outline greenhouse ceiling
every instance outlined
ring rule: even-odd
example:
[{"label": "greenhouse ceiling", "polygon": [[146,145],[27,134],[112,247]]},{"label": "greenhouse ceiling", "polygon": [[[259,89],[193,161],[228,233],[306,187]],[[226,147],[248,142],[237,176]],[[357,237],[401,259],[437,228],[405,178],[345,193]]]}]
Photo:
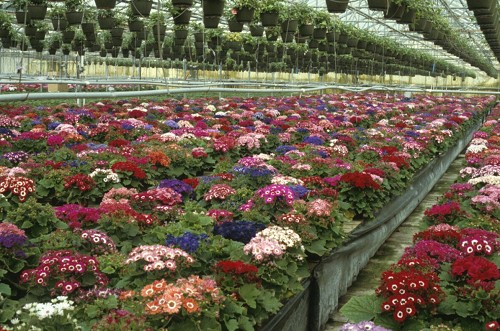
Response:
[{"label": "greenhouse ceiling", "polygon": [[[314,13],[329,13],[329,20],[339,21],[344,25],[353,26],[368,33],[362,35],[368,38],[377,37],[378,48],[389,47],[387,40],[400,47],[425,56],[412,57],[408,53],[401,55],[401,49],[376,56],[375,60],[385,69],[384,65],[394,61],[403,68],[406,62],[414,60],[425,61],[418,70],[434,70],[437,62],[437,69],[444,70],[453,75],[487,75],[497,79],[499,68],[500,48],[499,5],[497,0],[294,0],[225,0],[224,12],[220,18],[219,28],[227,29],[231,14],[230,9],[247,5],[257,7],[256,12],[275,6],[279,8],[280,24],[284,12],[297,3],[307,4]],[[96,9],[96,4],[105,0],[68,0],[64,1],[30,0],[0,0],[3,10],[0,14],[0,35],[5,14],[9,14],[13,22],[13,31],[22,33],[29,31],[34,20],[22,21],[22,11],[33,5],[48,4],[47,16],[44,20],[48,26],[58,8],[63,9],[61,16],[73,11],[66,6],[74,6],[85,14],[79,23],[89,22],[86,14]],[[152,2],[151,12],[157,14],[163,11],[172,13],[172,8],[190,11],[191,18],[189,27],[190,35],[189,44],[172,42],[170,47],[181,46],[194,46],[193,37],[193,22],[205,23],[204,16],[208,4],[224,2],[224,0],[161,0]],[[349,57],[353,55],[366,63],[372,60],[370,50],[364,48],[360,50],[334,39],[335,58],[339,53]],[[107,29],[99,25],[91,37],[87,34],[85,49],[92,54],[100,53],[97,46],[106,32],[119,26],[117,16],[115,21]],[[110,0],[115,3],[113,10],[106,10],[110,16],[124,15],[123,27],[128,17],[130,27],[131,6],[137,2],[147,0]],[[109,41],[110,48],[100,45],[101,55],[112,54],[115,58],[118,51],[130,47],[117,43],[112,45]],[[243,37],[250,36],[250,25],[260,25],[257,13],[252,21],[244,22]],[[161,39],[155,38],[159,46],[155,49],[165,59],[165,51],[165,28]],[[166,37],[173,36],[178,24],[172,25],[172,15],[166,23]],[[39,52],[48,44],[30,38],[31,47]],[[317,52],[317,42],[302,38],[300,42]],[[215,48],[207,45],[204,38],[203,62]],[[325,48],[324,56],[316,56],[317,67],[321,65],[321,61],[331,61]],[[285,46],[285,56],[288,48],[299,43],[300,33],[292,31],[296,40]],[[258,55],[249,48],[244,59],[248,60]],[[147,41],[145,37],[136,39],[144,50]],[[57,35],[53,30],[61,30],[55,26],[46,33],[48,37]],[[147,14],[138,17],[148,25],[151,20]],[[4,49],[10,39],[5,34],[1,36]],[[434,24],[419,24],[423,17]],[[74,46],[76,39],[70,39],[74,52],[79,48]],[[233,51],[238,53],[244,50],[240,44],[240,50],[236,47]],[[343,9],[331,9],[336,5],[343,5]],[[273,56],[272,51],[268,49],[265,56]],[[76,24],[76,30],[80,30],[80,24]],[[411,15],[410,22],[404,17]],[[101,15],[102,8],[95,15]],[[25,47],[24,42],[17,42]],[[74,30],[75,25],[69,27]],[[17,18],[15,23],[14,12]]]}]

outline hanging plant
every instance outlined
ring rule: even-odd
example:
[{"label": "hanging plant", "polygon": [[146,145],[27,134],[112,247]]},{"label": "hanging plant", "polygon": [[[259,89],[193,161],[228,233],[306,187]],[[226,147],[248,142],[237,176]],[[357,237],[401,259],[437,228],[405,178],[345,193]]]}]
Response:
[{"label": "hanging plant", "polygon": [[80,25],[83,20],[85,6],[82,0],[67,0],[65,1],[66,9],[65,16],[67,20],[70,25]]},{"label": "hanging plant", "polygon": [[132,0],[130,3],[130,7],[134,16],[145,17],[149,17],[151,11],[152,5],[152,0]]}]

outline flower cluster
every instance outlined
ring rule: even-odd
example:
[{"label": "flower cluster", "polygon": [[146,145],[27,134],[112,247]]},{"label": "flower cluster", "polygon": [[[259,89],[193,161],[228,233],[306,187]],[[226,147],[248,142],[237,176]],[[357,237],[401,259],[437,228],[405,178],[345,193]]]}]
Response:
[{"label": "flower cluster", "polygon": [[151,208],[158,206],[173,206],[182,203],[182,196],[171,188],[156,188],[147,191],[135,194],[130,197],[130,201],[133,206],[147,207]]},{"label": "flower cluster", "polygon": [[398,270],[398,269],[386,271],[382,275],[382,284],[378,287],[376,291],[378,295],[383,297],[385,300],[382,304],[382,311],[387,312],[392,312],[394,320],[400,322],[404,322],[407,318],[417,315],[417,309],[432,306],[437,306],[443,297],[443,292],[439,285],[439,277],[433,272],[426,272],[418,268],[413,268]]},{"label": "flower cluster", "polygon": [[119,176],[110,169],[103,169],[97,168],[92,172],[88,175],[92,178],[96,177],[101,178],[104,183],[117,183],[121,182]]},{"label": "flower cluster", "polygon": [[[307,213],[309,216],[320,217],[329,217],[331,213],[333,210],[333,205],[327,201],[322,199],[315,199],[314,201],[307,203],[307,207],[308,211]],[[334,220],[333,217],[332,220]]]},{"label": "flower cluster", "polygon": [[292,205],[295,199],[295,195],[293,191],[288,187],[284,185],[276,184],[271,184],[260,189],[256,191],[256,196],[260,198],[267,204],[274,204],[281,201],[290,206]]},{"label": "flower cluster", "polygon": [[129,254],[125,264],[130,264],[139,261],[144,261],[145,263],[143,267],[144,271],[162,270],[166,269],[173,272],[177,270],[177,264],[188,265],[192,264],[194,260],[190,255],[181,249],[158,245],[145,245],[134,248]]},{"label": "flower cluster", "polygon": [[281,257],[285,252],[280,243],[274,239],[270,239],[262,237],[255,237],[250,240],[250,242],[244,246],[244,250],[245,254],[254,256],[252,257],[260,262],[269,260],[274,257]]},{"label": "flower cluster", "polygon": [[[452,265],[451,272],[454,277],[460,277],[465,279],[467,283],[472,285],[476,284],[480,284],[490,289],[492,288],[494,282],[500,279],[500,272],[496,264],[481,256],[469,255],[455,261]],[[487,283],[491,282],[488,287],[483,283]]]},{"label": "flower cluster", "polygon": [[80,328],[76,319],[72,318],[72,315],[76,307],[74,301],[69,300],[67,296],[58,296],[49,302],[35,302],[25,304],[21,309],[17,311],[15,317],[10,321],[13,326],[12,330],[34,330],[67,329],[75,330]]},{"label": "flower cluster", "polygon": [[186,314],[198,314],[208,307],[220,304],[224,299],[222,291],[217,287],[217,283],[212,278],[201,278],[197,276],[191,276],[187,278],[179,278],[174,284],[168,283],[164,280],[157,280],[141,289],[141,296],[146,299],[153,300],[145,302],[145,310],[146,314],[151,315],[163,314],[170,315],[178,314],[182,312]]},{"label": "flower cluster", "polygon": [[0,223],[0,249],[4,248],[6,249],[10,249],[24,246],[28,239],[24,231],[20,229],[15,225],[10,223],[2,222],[4,223]]},{"label": "flower cluster", "polygon": [[211,186],[209,190],[205,193],[204,198],[205,201],[210,201],[215,199],[218,200],[224,200],[228,197],[236,193],[236,190],[226,184],[216,184]]},{"label": "flower cluster", "polygon": [[176,246],[189,253],[193,253],[196,252],[200,245],[200,241],[204,240],[209,237],[205,234],[196,235],[190,232],[185,232],[183,235],[176,237],[172,235],[168,235],[164,245],[169,246]]},{"label": "flower cluster", "polygon": [[376,181],[374,178],[374,175],[364,172],[355,171],[343,174],[340,179],[341,182],[346,183],[360,189],[371,188],[369,189],[377,190],[381,189],[381,183]]},{"label": "flower cluster", "polygon": [[84,241],[90,244],[91,248],[91,252],[94,254],[99,254],[112,253],[117,251],[116,246],[113,240],[107,234],[103,232],[98,230],[91,229],[89,230],[83,230],[80,234],[80,238]]},{"label": "flower cluster", "polygon": [[220,260],[215,266],[216,271],[219,271],[227,275],[231,276],[232,280],[238,282],[258,282],[258,277],[257,275],[258,269],[255,265],[245,263],[239,260],[235,261],[227,260]]},{"label": "flower cluster", "polygon": [[96,184],[94,180],[88,175],[84,174],[76,174],[76,175],[65,178],[65,181],[64,188],[67,189],[74,187],[83,192],[92,190],[95,186]]},{"label": "flower cluster", "polygon": [[176,179],[165,179],[159,182],[158,188],[167,188],[171,189],[180,194],[184,197],[188,197],[193,193],[193,189],[191,186],[184,182]]},{"label": "flower cluster", "polygon": [[302,241],[299,235],[291,229],[286,227],[274,226],[270,226],[257,233],[255,237],[257,238],[259,237],[267,239],[274,240],[279,243],[282,249],[285,250],[289,248],[296,247],[301,247]]},{"label": "flower cluster", "polygon": [[0,194],[4,194],[10,192],[14,195],[17,196],[20,202],[24,202],[27,198],[29,193],[35,192],[35,183],[32,179],[24,177],[18,176],[0,176]]},{"label": "flower cluster", "polygon": [[127,173],[131,173],[135,179],[146,179],[146,175],[145,171],[138,167],[135,163],[129,161],[126,161],[122,162],[115,162],[112,166],[111,168],[113,172],[118,173],[122,172]]},{"label": "flower cluster", "polygon": [[71,228],[78,228],[84,226],[92,226],[96,224],[100,218],[103,211],[101,208],[85,207],[81,205],[75,204],[65,204],[65,205],[54,207],[56,217],[63,221],[68,223]]},{"label": "flower cluster", "polygon": [[363,322],[353,323],[347,323],[341,326],[339,330],[337,331],[390,331],[390,330],[380,326],[374,325],[376,324],[371,321],[361,321]]},{"label": "flower cluster", "polygon": [[18,151],[14,152],[9,152],[2,155],[1,158],[5,159],[12,163],[16,165],[27,160],[28,159],[30,155],[27,153],[23,151]]},{"label": "flower cluster", "polygon": [[[32,288],[37,287],[47,287],[52,296],[59,294],[65,295],[74,294],[76,290],[88,286],[105,287],[108,282],[108,277],[99,270],[99,264],[96,258],[67,250],[61,250],[59,251],[48,251],[40,257],[38,266],[34,269],[25,270],[21,273],[20,282],[29,284]],[[88,284],[88,277],[94,278],[93,284]]]},{"label": "flower cluster", "polygon": [[91,331],[114,331],[129,330],[133,330],[154,331],[151,327],[147,326],[146,317],[144,316],[138,316],[126,310],[116,309],[103,316],[99,321],[92,325]]},{"label": "flower cluster", "polygon": [[454,201],[450,201],[443,204],[434,204],[430,209],[425,210],[424,215],[430,220],[434,223],[442,223],[448,221],[452,218],[461,214],[462,212],[461,207],[459,203]]},{"label": "flower cluster", "polygon": [[241,242],[246,244],[260,231],[265,228],[265,224],[251,222],[247,221],[227,221],[222,223],[215,225],[213,231],[215,235],[220,235],[227,239]]},{"label": "flower cluster", "polygon": [[206,215],[213,218],[215,221],[219,223],[233,220],[234,214],[231,212],[227,210],[219,209],[211,209],[207,211]]}]

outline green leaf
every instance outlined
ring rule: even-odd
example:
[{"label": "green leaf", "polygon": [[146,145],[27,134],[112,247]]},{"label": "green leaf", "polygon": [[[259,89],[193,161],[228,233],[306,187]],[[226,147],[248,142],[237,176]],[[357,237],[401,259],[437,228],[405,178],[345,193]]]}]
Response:
[{"label": "green leaf", "polygon": [[233,319],[229,319],[231,320],[226,320],[225,323],[226,329],[229,331],[233,331],[237,330],[239,325],[237,320]]},{"label": "green leaf", "polygon": [[400,324],[393,319],[392,315],[383,314],[385,315],[380,315],[376,317],[373,321],[375,324],[386,328],[393,331],[397,331],[401,329]]},{"label": "green leaf", "polygon": [[340,310],[341,314],[351,321],[354,322],[373,320],[381,311],[380,306],[381,308],[382,299],[381,299],[375,295],[369,295],[365,296],[357,296],[350,299]]},{"label": "green leaf", "polygon": [[34,224],[29,221],[24,221],[21,226],[22,229],[28,229],[32,227],[33,225]]},{"label": "green leaf", "polygon": [[239,293],[241,297],[246,303],[249,307],[254,308],[256,308],[256,299],[261,293],[262,292],[258,290],[254,284],[246,284],[242,286],[241,286],[239,290]]},{"label": "green leaf", "polygon": [[252,323],[250,319],[246,316],[241,316],[238,320],[238,325],[240,330],[247,331],[254,331],[254,328]]},{"label": "green leaf", "polygon": [[117,270],[112,266],[107,266],[103,269],[101,269],[102,272],[106,274],[111,274],[115,272]]},{"label": "green leaf", "polygon": [[425,325],[423,321],[422,320],[414,319],[407,319],[404,324],[404,325],[402,329],[406,331],[422,331],[425,327]]},{"label": "green leaf", "polygon": [[326,240],[324,239],[319,239],[314,241],[309,245],[308,245],[305,247],[308,252],[319,255],[319,256],[323,256],[328,250],[325,246],[326,246]]},{"label": "green leaf", "polygon": [[470,315],[474,315],[478,313],[481,308],[481,304],[479,302],[471,301],[469,302],[459,302],[455,303],[454,307],[456,311],[456,314],[462,317],[469,317]]},{"label": "green leaf", "polygon": [[278,312],[282,305],[280,301],[276,298],[273,292],[269,291],[260,291],[260,295],[258,296],[257,300],[262,307],[268,312],[273,314]]},{"label": "green leaf", "polygon": [[455,313],[455,309],[454,307],[457,302],[457,300],[455,296],[447,295],[444,300],[439,303],[438,307],[437,307],[439,312],[448,315],[454,315]]},{"label": "green leaf", "polygon": [[9,296],[11,295],[11,289],[9,285],[4,283],[0,283],[0,293]]}]

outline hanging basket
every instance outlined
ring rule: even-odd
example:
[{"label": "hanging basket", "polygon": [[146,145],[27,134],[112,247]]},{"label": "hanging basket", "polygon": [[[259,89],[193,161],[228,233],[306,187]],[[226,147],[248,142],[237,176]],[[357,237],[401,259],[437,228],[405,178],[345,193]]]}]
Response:
[{"label": "hanging basket", "polygon": [[496,4],[497,0],[467,0],[467,5],[469,10],[489,10],[496,6]]},{"label": "hanging basket", "polygon": [[55,55],[57,51],[57,49],[55,48],[50,48],[49,47],[48,52],[50,55]]},{"label": "hanging basket", "polygon": [[406,7],[401,18],[397,20],[397,23],[402,24],[413,24],[416,18],[416,10]]},{"label": "hanging basket", "polygon": [[368,5],[369,9],[376,11],[386,11],[388,8],[388,1],[386,0],[368,0]]},{"label": "hanging basket", "polygon": [[218,17],[222,16],[223,13],[225,0],[203,0],[203,15],[209,17],[214,16],[218,16]]},{"label": "hanging basket", "polygon": [[115,8],[116,4],[116,0],[94,0],[96,8],[99,9],[111,9]]},{"label": "hanging basket", "polygon": [[62,39],[63,43],[71,43],[74,38],[75,35],[75,31],[63,31],[62,35]]},{"label": "hanging basket", "polygon": [[344,13],[347,9],[347,5],[348,7],[349,0],[326,0],[326,4],[328,12],[333,13]]},{"label": "hanging basket", "polygon": [[242,23],[235,21],[229,21],[228,23],[228,27],[230,32],[242,32],[243,28],[243,23]]},{"label": "hanging basket", "polygon": [[251,36],[258,37],[262,37],[264,33],[264,27],[260,26],[251,25],[250,28],[250,30]]},{"label": "hanging basket", "polygon": [[240,51],[242,46],[242,43],[237,41],[227,41],[223,44],[223,48],[228,49],[235,51]]},{"label": "hanging basket", "polygon": [[416,31],[421,32],[426,31],[426,29],[428,22],[426,19],[421,18],[417,20],[414,23],[409,25],[409,30],[412,31]]},{"label": "hanging basket", "polygon": [[387,12],[384,13],[384,18],[387,19],[392,19],[396,20],[401,19],[406,8],[405,4],[400,5],[390,1],[389,6]]},{"label": "hanging basket", "polygon": [[281,34],[282,42],[285,43],[289,43],[293,42],[294,38],[294,34],[290,32],[282,32]]},{"label": "hanging basket", "polygon": [[143,30],[144,26],[144,22],[139,20],[135,20],[131,21],[128,21],[128,25],[130,33],[131,32],[138,32]]},{"label": "hanging basket", "polygon": [[299,35],[302,37],[308,37],[313,35],[314,31],[314,25],[310,24],[302,24],[299,28]]},{"label": "hanging basket", "polygon": [[68,26],[68,22],[67,22],[66,18],[54,18],[51,20],[54,30],[57,31],[61,31],[65,30]]},{"label": "hanging basket", "polygon": [[45,19],[46,14],[47,10],[47,5],[36,5],[32,4],[27,6],[27,8],[28,14],[31,20],[41,20]]},{"label": "hanging basket", "polygon": [[137,16],[149,17],[151,11],[152,5],[152,1],[150,0],[132,0],[130,4],[132,11],[132,15]]},{"label": "hanging basket", "polygon": [[24,31],[25,35],[29,37],[31,37],[35,35],[37,31],[37,28],[33,26],[25,26]]},{"label": "hanging basket", "polygon": [[328,33],[327,31],[326,37],[328,42],[336,42],[338,41],[340,36],[340,32],[338,31],[329,31]]},{"label": "hanging basket", "polygon": [[185,29],[174,30],[174,37],[177,39],[186,39],[188,35],[188,31],[189,30]]},{"label": "hanging basket", "polygon": [[112,29],[115,25],[115,21],[113,17],[98,17],[98,23],[100,28],[104,30],[108,30]]},{"label": "hanging basket", "polygon": [[208,29],[217,29],[220,22],[220,17],[222,16],[205,16],[207,15],[203,16],[203,23],[205,28]]},{"label": "hanging basket", "polygon": [[241,7],[237,9],[237,13],[235,16],[237,22],[242,23],[248,23],[252,21],[254,15],[255,9],[248,7]]},{"label": "hanging basket", "polygon": [[29,24],[30,20],[31,20],[30,17],[29,13],[24,11],[16,11],[15,14],[17,23],[20,24]]},{"label": "hanging basket", "polygon": [[327,28],[315,28],[313,31],[313,39],[322,40],[326,39]]},{"label": "hanging basket", "polygon": [[296,20],[286,20],[281,23],[281,30],[282,32],[295,33],[298,29],[298,21]]},{"label": "hanging basket", "polygon": [[177,7],[188,8],[192,6],[194,1],[192,0],[171,0],[172,5],[175,7]]},{"label": "hanging basket", "polygon": [[175,14],[173,18],[175,26],[176,25],[184,25],[189,24],[191,16],[191,10],[185,9],[180,14],[176,15]]},{"label": "hanging basket", "polygon": [[94,23],[82,23],[81,25],[83,33],[87,35],[90,35],[95,33],[95,27]]},{"label": "hanging basket", "polygon": [[79,25],[82,23],[83,17],[83,12],[66,12],[65,15],[69,25]]},{"label": "hanging basket", "polygon": [[273,11],[269,12],[262,12],[260,15],[260,19],[263,27],[268,27],[277,26],[279,23],[279,13],[276,11]]}]

